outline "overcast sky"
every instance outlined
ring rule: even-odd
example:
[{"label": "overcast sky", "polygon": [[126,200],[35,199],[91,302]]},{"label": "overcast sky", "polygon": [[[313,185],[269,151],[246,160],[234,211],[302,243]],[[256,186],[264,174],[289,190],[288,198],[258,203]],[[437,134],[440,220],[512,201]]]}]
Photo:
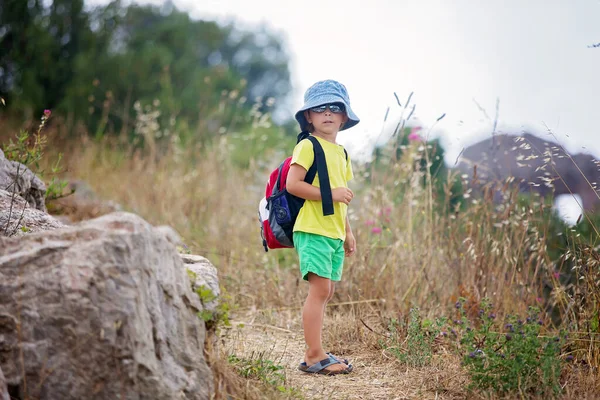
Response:
[{"label": "overcast sky", "polygon": [[[190,12],[194,17],[228,22],[234,19],[243,27],[266,23],[282,36],[289,49],[294,89],[292,96],[295,108],[301,105],[304,92],[314,81],[331,78],[347,85],[354,110],[363,121],[337,138],[356,156],[362,148],[369,148],[376,138],[395,127],[399,112],[393,92],[403,101],[412,92],[418,118],[425,130],[432,128],[431,137],[440,137],[447,150],[447,162],[452,163],[462,148],[491,135],[498,100],[498,130],[517,133],[525,129],[543,136],[550,128],[559,142],[572,152],[587,151],[600,158],[600,48],[588,47],[600,41],[600,0],[375,0],[317,1],[259,0],[172,0],[176,6]],[[383,119],[388,105],[391,110],[387,125],[383,127]],[[163,4],[157,0],[144,0],[139,3]],[[446,113],[446,117],[435,125],[436,118]],[[107,0],[88,0],[88,3],[105,3]]]},{"label": "overcast sky", "polygon": [[[404,101],[412,91],[417,108],[416,114],[425,128],[431,128],[438,117],[445,113],[446,117],[435,126],[432,135],[441,137],[448,150],[448,158],[453,160],[463,147],[491,134],[498,98],[499,102],[499,130],[518,131],[525,128],[542,134],[549,127],[565,147],[572,151],[588,150],[600,158],[600,48],[588,48],[592,44],[600,42],[600,0],[452,0],[384,0],[308,1],[296,2],[281,0],[174,0],[175,5],[190,12],[194,17],[224,21],[236,20],[249,25],[265,22],[282,35],[292,57],[293,98],[295,108],[301,104],[304,91],[315,81],[330,78],[340,80],[349,90],[354,111],[362,118],[361,124],[339,137],[341,142],[356,150],[381,133],[383,117],[388,106],[392,108],[388,128],[394,126],[398,112],[394,92]],[[147,0],[139,2],[157,4],[163,1]],[[105,0],[92,0],[88,3],[105,3]]]}]

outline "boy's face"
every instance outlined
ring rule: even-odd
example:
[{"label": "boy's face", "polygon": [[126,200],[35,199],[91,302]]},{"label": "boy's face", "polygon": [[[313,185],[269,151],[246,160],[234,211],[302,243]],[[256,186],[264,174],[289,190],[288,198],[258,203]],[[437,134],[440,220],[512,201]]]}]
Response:
[{"label": "boy's face", "polygon": [[345,111],[339,112],[332,112],[331,108],[327,106],[323,112],[317,112],[310,110],[305,111],[305,119],[314,126],[314,131],[323,135],[332,135],[338,133],[344,123],[349,120]]}]

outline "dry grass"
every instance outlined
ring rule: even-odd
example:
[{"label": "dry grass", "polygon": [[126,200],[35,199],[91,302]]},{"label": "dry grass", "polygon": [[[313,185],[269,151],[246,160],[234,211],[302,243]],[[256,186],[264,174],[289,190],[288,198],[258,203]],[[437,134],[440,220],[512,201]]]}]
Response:
[{"label": "dry grass", "polygon": [[[295,323],[289,324],[294,318],[291,311],[287,310],[278,314],[248,313],[239,319],[252,322],[230,328],[222,333],[220,352],[224,355],[233,354],[249,358],[258,354],[285,367],[286,384],[300,390],[304,398],[311,399],[497,399],[523,398],[528,396],[517,393],[512,396],[499,396],[492,393],[482,393],[466,390],[470,380],[460,365],[460,359],[445,343],[437,343],[432,365],[421,368],[409,368],[380,347],[380,343],[385,327],[377,323],[378,318],[370,309],[337,311],[335,306],[327,315],[324,330],[324,345],[327,350],[349,359],[356,370],[351,374],[331,377],[309,375],[299,372],[296,368],[303,356],[304,347],[302,331],[297,319]],[[600,386],[597,375],[582,367],[572,366],[566,369],[563,378],[564,392],[561,399],[597,399],[600,392]],[[362,323],[366,319],[371,330]]]},{"label": "dry grass", "polygon": [[[338,284],[326,322],[324,341],[330,351],[350,357],[358,371],[348,376],[318,377],[301,374],[295,369],[303,354],[302,333],[298,318],[307,287],[297,274],[297,259],[291,250],[264,252],[261,245],[256,211],[268,170],[251,163],[249,169],[242,171],[234,167],[229,160],[226,137],[210,148],[195,147],[179,150],[173,147],[159,154],[133,149],[118,140],[98,142],[84,138],[56,146],[65,154],[66,177],[86,181],[101,198],[112,200],[156,225],[166,224],[176,228],[192,252],[208,257],[217,267],[227,300],[233,305],[232,328],[222,330],[215,347],[207,350],[215,375],[219,396],[250,399],[291,397],[238,376],[224,359],[228,354],[245,355],[259,354],[284,366],[287,386],[299,389],[306,398],[390,399],[419,398],[452,399],[457,398],[497,398],[492,395],[466,392],[468,379],[461,369],[459,357],[439,346],[431,367],[410,370],[381,349],[380,340],[385,337],[388,320],[406,313],[412,305],[417,305],[429,316],[449,314],[455,301],[462,296],[473,306],[485,296],[491,299],[499,316],[510,313],[522,313],[544,295],[543,285],[550,282],[554,267],[544,246],[545,232],[536,226],[543,221],[543,204],[519,205],[514,192],[507,191],[506,206],[496,207],[485,199],[474,200],[466,213],[440,213],[435,211],[438,204],[446,200],[435,198],[430,186],[420,184],[427,177],[413,166],[427,149],[415,142],[400,160],[390,159],[384,171],[355,169],[357,179],[352,185],[358,195],[351,207],[351,218],[358,245],[358,253],[347,261],[342,282]],[[573,367],[564,373],[564,399],[600,397],[598,369]],[[598,349],[591,349],[597,358]]]},{"label": "dry grass", "polygon": [[441,353],[437,355],[432,366],[420,369],[408,369],[391,356],[383,351],[377,343],[377,336],[367,329],[356,316],[356,311],[333,311],[331,316],[326,319],[324,343],[327,349],[339,355],[349,358],[355,370],[352,374],[329,377],[304,374],[296,370],[297,365],[303,358],[303,339],[301,327],[297,324],[285,330],[273,329],[278,326],[264,324],[260,327],[246,325],[229,329],[225,335],[227,339],[223,351],[230,354],[249,355],[260,352],[265,353],[267,357],[284,365],[288,384],[301,390],[305,398],[326,399],[330,398],[343,399],[404,399],[423,398],[456,399],[465,397],[466,376],[460,371],[458,358],[447,353]]}]

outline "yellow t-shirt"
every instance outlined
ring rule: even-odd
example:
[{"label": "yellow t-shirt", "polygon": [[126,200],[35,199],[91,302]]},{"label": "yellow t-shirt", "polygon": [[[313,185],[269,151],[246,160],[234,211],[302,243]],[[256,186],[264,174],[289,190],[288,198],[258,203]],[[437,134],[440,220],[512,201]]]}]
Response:
[{"label": "yellow t-shirt", "polygon": [[[346,233],[345,226],[347,211],[347,205],[341,202],[334,202],[334,215],[323,216],[322,201],[306,200],[300,211],[294,226],[294,231],[299,231],[322,235],[331,238],[345,240]],[[343,146],[329,142],[315,136],[323,148],[327,165],[331,189],[342,187],[348,187],[347,182],[353,178],[353,173],[350,158],[346,159],[345,152]],[[309,140],[303,140],[294,147],[291,164],[297,164],[308,170],[312,166],[314,159],[313,143]],[[312,185],[320,188],[318,173],[317,173]]]}]

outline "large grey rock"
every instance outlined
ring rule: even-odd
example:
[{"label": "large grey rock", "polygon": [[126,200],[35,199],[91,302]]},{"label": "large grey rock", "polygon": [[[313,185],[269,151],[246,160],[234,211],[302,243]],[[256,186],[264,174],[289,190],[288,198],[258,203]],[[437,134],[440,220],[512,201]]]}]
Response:
[{"label": "large grey rock", "polygon": [[217,270],[209,260],[204,257],[198,255],[184,254],[180,254],[186,268],[193,273],[193,278],[192,285],[194,290],[202,287],[208,289],[212,292],[212,298],[202,299],[201,300],[205,309],[213,313],[217,312],[217,308],[220,294],[220,291]]},{"label": "large grey rock", "polygon": [[171,227],[166,225],[162,225],[154,228],[155,232],[160,234],[170,243],[176,248],[183,245],[181,238],[177,232]]},{"label": "large grey rock", "polygon": [[1,367],[0,370],[0,400],[10,400],[10,399],[7,388],[5,379]]},{"label": "large grey rock", "polygon": [[70,227],[13,238],[0,238],[0,365],[8,385],[21,391],[21,398],[50,399],[157,399],[209,399],[213,386],[212,374],[204,359],[205,325],[197,315],[203,306],[193,292],[181,259],[174,246],[142,219],[130,213],[114,213]]},{"label": "large grey rock", "polygon": [[0,236],[21,236],[26,234],[64,227],[64,224],[46,213],[37,209],[31,207],[22,197],[4,190],[0,189]]},{"label": "large grey rock", "polygon": [[40,179],[30,170],[25,165],[6,159],[4,153],[0,148],[0,189],[16,193],[27,201],[30,206],[41,211],[46,211],[45,200],[45,196],[46,188],[44,182]]}]

